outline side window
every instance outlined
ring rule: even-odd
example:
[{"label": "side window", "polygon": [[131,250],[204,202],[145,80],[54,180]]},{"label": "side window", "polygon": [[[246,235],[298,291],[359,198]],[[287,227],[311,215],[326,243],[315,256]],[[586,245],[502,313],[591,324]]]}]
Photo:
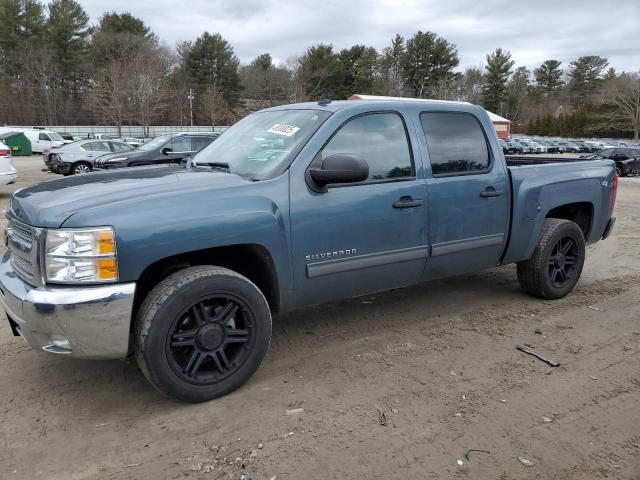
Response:
[{"label": "side window", "polygon": [[39,133],[39,140],[49,141],[51,140],[49,136],[47,134],[43,133]]},{"label": "side window", "polygon": [[605,158],[610,159],[614,158],[616,151],[615,153],[615,149],[607,149],[600,152],[600,155]]},{"label": "side window", "polygon": [[369,165],[369,176],[368,181],[373,181],[414,176],[411,154],[404,125],[400,116],[395,113],[375,113],[357,117],[344,125],[340,129],[323,149],[321,153],[322,159],[335,154],[349,154],[366,161]]},{"label": "side window", "polygon": [[91,142],[89,145],[89,150],[103,152],[110,152],[110,150],[108,142]]},{"label": "side window", "polygon": [[198,152],[208,145],[208,144],[212,142],[213,138],[212,137],[204,136],[194,136],[196,137],[192,137],[192,147],[194,151]]},{"label": "side window", "polygon": [[168,146],[172,151],[174,153],[180,153],[187,152],[191,151],[191,137],[185,136],[181,136],[174,139],[170,142]]},{"label": "side window", "polygon": [[423,112],[420,116],[422,127],[426,138],[433,175],[444,175],[471,173],[481,173],[488,170],[490,165],[489,149],[480,123],[473,115],[461,113],[436,112],[432,113]]},{"label": "side window", "polygon": [[115,142],[111,142],[112,148],[113,146],[113,151],[118,153],[123,152],[129,152],[133,150],[133,148],[126,144],[122,143]]}]

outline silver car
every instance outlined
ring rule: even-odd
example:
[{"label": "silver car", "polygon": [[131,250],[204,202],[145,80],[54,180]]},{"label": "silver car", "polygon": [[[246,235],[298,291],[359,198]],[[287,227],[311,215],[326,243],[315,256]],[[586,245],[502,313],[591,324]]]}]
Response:
[{"label": "silver car", "polygon": [[78,141],[67,145],[44,152],[43,157],[45,165],[45,171],[66,175],[72,175],[90,173],[93,169],[95,160],[105,154],[118,153],[124,153],[134,151],[134,147],[124,142],[116,140],[98,140],[92,139]]}]

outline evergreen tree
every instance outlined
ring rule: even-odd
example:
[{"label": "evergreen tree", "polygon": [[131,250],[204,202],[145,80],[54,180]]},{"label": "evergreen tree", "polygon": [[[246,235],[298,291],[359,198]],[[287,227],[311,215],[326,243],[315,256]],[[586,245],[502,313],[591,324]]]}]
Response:
[{"label": "evergreen tree", "polygon": [[337,56],[333,51],[333,46],[325,44],[319,44],[319,45],[308,48],[306,52],[299,60],[300,73],[304,86],[305,94],[311,99],[316,99],[322,95],[325,94],[332,98],[342,98],[344,92],[343,81],[343,73],[342,65]]},{"label": "evergreen tree", "polygon": [[115,12],[103,14],[93,32],[91,44],[91,56],[94,67],[100,68],[111,62],[133,56],[138,49],[151,49],[157,47],[158,41],[156,36],[144,22],[128,13],[119,14]]},{"label": "evergreen tree", "polygon": [[382,78],[382,92],[384,95],[397,96],[402,96],[404,89],[404,82],[402,76],[402,58],[405,52],[405,40],[401,35],[397,34],[392,40],[391,45],[383,50],[380,60],[379,67]]},{"label": "evergreen tree", "polygon": [[441,82],[448,82],[455,79],[454,68],[460,65],[456,46],[432,32],[426,32],[418,31],[406,44],[406,48],[401,61],[403,74],[405,83],[411,95],[418,97],[425,97],[438,87]]},{"label": "evergreen tree", "polygon": [[557,93],[563,85],[562,77],[563,73],[562,69],[560,68],[561,62],[554,60],[546,60],[540,67],[534,70],[534,73],[536,81],[536,86],[539,92],[544,95],[547,96],[553,95]]},{"label": "evergreen tree", "polygon": [[74,0],[53,0],[49,5],[49,15],[47,23],[48,37],[48,42],[53,51],[53,56],[60,70],[62,82],[76,83],[84,78],[88,66],[87,62],[88,40],[91,30],[89,26],[89,16],[78,2]]},{"label": "evergreen tree", "polygon": [[45,24],[44,7],[38,0],[0,0],[0,47],[0,64],[3,68],[5,74],[15,75],[19,73],[20,59],[25,50],[41,47],[44,40]]},{"label": "evergreen tree", "polygon": [[109,12],[102,15],[99,20],[97,31],[101,32],[119,34],[130,34],[148,38],[157,38],[151,30],[144,22],[143,20],[136,17],[127,12],[120,14],[113,12]]},{"label": "evergreen tree", "polygon": [[608,64],[608,59],[597,56],[583,56],[571,63],[570,80],[570,86],[573,102],[577,105],[581,106],[590,103],[592,96],[600,85],[602,81],[603,75]]},{"label": "evergreen tree", "polygon": [[486,57],[487,62],[485,80],[483,91],[484,105],[486,109],[497,113],[501,113],[502,104],[506,98],[506,91],[507,83],[511,70],[515,63],[511,58],[511,53],[498,48]]},{"label": "evergreen tree", "polygon": [[376,78],[376,74],[378,63],[378,55],[376,50],[372,47],[367,47],[363,45],[356,45],[348,49],[342,50],[338,55],[338,61],[340,62],[343,73],[343,87],[340,93],[340,98],[347,98],[353,94],[358,93],[370,94],[375,93],[374,89]]},{"label": "evergreen tree", "polygon": [[235,56],[232,46],[219,34],[210,34],[206,32],[193,43],[186,56],[186,68],[193,83],[203,90],[212,88],[231,106],[237,103],[240,89],[238,69],[240,60]]}]

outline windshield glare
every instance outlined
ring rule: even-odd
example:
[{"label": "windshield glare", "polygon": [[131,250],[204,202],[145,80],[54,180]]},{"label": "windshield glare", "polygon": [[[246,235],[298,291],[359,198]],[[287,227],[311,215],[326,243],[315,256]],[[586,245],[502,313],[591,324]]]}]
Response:
[{"label": "windshield glare", "polygon": [[65,140],[56,132],[52,132],[48,134],[50,138],[54,141],[59,141],[61,142]]},{"label": "windshield glare", "polygon": [[218,138],[194,157],[194,165],[201,166],[211,165],[227,168],[230,172],[253,179],[266,179],[281,166],[290,160],[331,113],[315,110],[280,110],[254,113],[246,117],[227,130]]}]

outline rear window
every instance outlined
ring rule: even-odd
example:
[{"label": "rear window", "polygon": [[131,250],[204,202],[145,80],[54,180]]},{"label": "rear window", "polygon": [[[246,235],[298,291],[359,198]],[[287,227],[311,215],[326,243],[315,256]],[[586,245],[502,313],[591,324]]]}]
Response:
[{"label": "rear window", "polygon": [[425,112],[420,115],[422,127],[426,138],[433,175],[451,175],[473,173],[481,173],[489,170],[490,164],[489,150],[483,130],[478,120],[472,114],[444,112]]}]

